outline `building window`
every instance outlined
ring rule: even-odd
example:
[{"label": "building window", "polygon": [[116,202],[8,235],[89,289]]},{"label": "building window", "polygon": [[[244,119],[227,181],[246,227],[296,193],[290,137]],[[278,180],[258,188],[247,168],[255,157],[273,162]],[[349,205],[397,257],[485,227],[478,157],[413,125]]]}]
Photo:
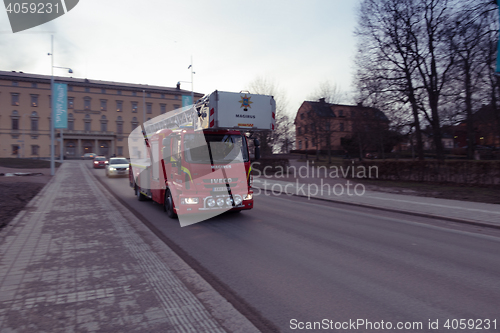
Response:
[{"label": "building window", "polygon": [[121,116],[118,116],[116,123],[117,123],[117,134],[123,134],[123,121]]},{"label": "building window", "polygon": [[174,104],[174,109],[176,109],[180,108],[180,105],[176,104]]},{"label": "building window", "polygon": [[304,118],[304,113],[301,113],[300,118],[301,119],[303,120]]},{"label": "building window", "polygon": [[68,109],[73,109],[74,107],[74,97],[68,97]]},{"label": "building window", "polygon": [[39,146],[37,145],[31,145],[31,155],[39,155]]},{"label": "building window", "polygon": [[132,96],[137,96],[137,94],[134,90],[132,93]]},{"label": "building window", "polygon": [[100,99],[102,100],[100,100],[101,106],[101,111],[106,111],[107,109],[107,100]]},{"label": "building window", "polygon": [[106,117],[104,114],[101,118],[101,132],[107,132],[107,122],[108,122]]},{"label": "building window", "polygon": [[33,88],[37,88],[37,83],[31,83],[31,87]]},{"label": "building window", "polygon": [[177,100],[179,99],[179,96],[177,95],[175,95],[174,99]]},{"label": "building window", "polygon": [[302,149],[302,142],[303,141],[299,140],[299,149]]},{"label": "building window", "polygon": [[122,95],[122,91],[121,90],[117,90],[117,95]]},{"label": "building window", "polygon": [[68,91],[73,91],[73,86],[68,85],[67,88]]},{"label": "building window", "polygon": [[146,97],[151,98],[151,93],[146,93]]},{"label": "building window", "polygon": [[165,98],[165,94],[161,94],[161,98],[164,99]]},{"label": "building window", "polygon": [[132,111],[133,113],[137,113],[138,111],[138,103],[136,102],[131,102],[132,107]]},{"label": "building window", "polygon": [[166,113],[166,104],[160,104],[160,113],[162,114]]},{"label": "building window", "polygon": [[31,106],[33,107],[37,107],[38,105],[38,95],[34,94],[29,95],[31,96]]},{"label": "building window", "polygon": [[104,94],[106,94],[106,89],[101,89],[101,93]]},{"label": "building window", "polygon": [[116,104],[116,111],[118,112],[122,112],[123,110],[123,101],[118,101],[117,99]]},{"label": "building window", "polygon": [[19,130],[19,115],[18,111],[14,110],[13,109],[11,116],[11,125],[12,130]]},{"label": "building window", "polygon": [[87,131],[91,131],[91,122],[90,115],[86,114],[88,115],[85,115],[84,122],[84,130]]},{"label": "building window", "polygon": [[344,117],[343,110],[339,110],[338,113],[339,117]]},{"label": "building window", "polygon": [[339,131],[343,132],[344,130],[344,123],[339,123]]},{"label": "building window", "polygon": [[330,124],[331,123],[327,122],[325,124],[325,131],[330,131]]},{"label": "building window", "polygon": [[123,148],[122,146],[118,146],[117,149],[117,155],[119,156],[123,156]]},{"label": "building window", "polygon": [[35,132],[38,131],[39,125],[38,127],[39,120],[39,116],[38,118],[37,112],[33,111],[31,115],[31,131]]},{"label": "building window", "polygon": [[14,106],[19,106],[19,94],[17,93],[11,93],[11,99],[12,103],[10,103]]},{"label": "building window", "polygon": [[90,110],[91,108],[91,98],[89,97],[85,97],[84,100],[84,110]]},{"label": "building window", "polygon": [[15,87],[19,86],[18,82],[16,81],[12,81],[12,86],[17,86]]},{"label": "building window", "polygon": [[132,121],[131,125],[132,123],[132,132],[139,124],[139,123],[137,119],[137,117],[133,117]]},{"label": "building window", "polygon": [[85,87],[85,91],[84,89],[85,92],[90,92],[90,88],[89,87]]},{"label": "building window", "polygon": [[299,126],[297,129],[297,134],[299,135],[303,134],[301,133],[301,129]]},{"label": "building window", "polygon": [[69,130],[73,131],[74,129],[74,118],[72,113],[69,113],[68,116],[68,130]]},{"label": "building window", "polygon": [[19,154],[20,150],[20,146],[18,145],[12,145],[12,155],[18,156],[17,155]]},{"label": "building window", "polygon": [[146,103],[146,113],[148,114],[152,114],[152,103]]}]

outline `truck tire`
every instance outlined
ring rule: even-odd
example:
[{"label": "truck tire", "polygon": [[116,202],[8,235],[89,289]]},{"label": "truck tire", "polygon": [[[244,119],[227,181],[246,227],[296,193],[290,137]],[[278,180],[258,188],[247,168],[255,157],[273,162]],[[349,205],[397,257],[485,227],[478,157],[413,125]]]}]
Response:
[{"label": "truck tire", "polygon": [[167,188],[165,192],[164,207],[164,209],[168,217],[173,219],[177,217],[177,214],[175,214],[173,206],[173,201],[171,193],[169,189]]},{"label": "truck tire", "polygon": [[137,197],[139,201],[145,201],[146,199],[146,198],[139,190],[138,186],[136,184],[135,189],[135,194]]}]

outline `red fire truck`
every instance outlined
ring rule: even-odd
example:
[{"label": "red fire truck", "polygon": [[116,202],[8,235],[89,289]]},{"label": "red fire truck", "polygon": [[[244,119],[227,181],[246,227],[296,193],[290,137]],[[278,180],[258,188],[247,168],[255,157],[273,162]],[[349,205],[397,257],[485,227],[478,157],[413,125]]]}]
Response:
[{"label": "red fire truck", "polygon": [[[194,105],[159,116],[145,123],[143,128],[138,128],[129,136],[129,147],[131,159],[130,182],[139,200],[151,199],[156,203],[161,204],[169,217],[174,218],[178,216],[183,225],[182,217],[190,216],[189,224],[201,221],[229,210],[239,211],[253,208],[253,192],[251,188],[251,164],[249,150],[249,138],[245,133],[263,130],[274,130],[275,122],[275,102],[272,96],[243,93],[236,93],[215,91],[201,99]],[[255,159],[260,157],[258,140],[254,139]]]}]

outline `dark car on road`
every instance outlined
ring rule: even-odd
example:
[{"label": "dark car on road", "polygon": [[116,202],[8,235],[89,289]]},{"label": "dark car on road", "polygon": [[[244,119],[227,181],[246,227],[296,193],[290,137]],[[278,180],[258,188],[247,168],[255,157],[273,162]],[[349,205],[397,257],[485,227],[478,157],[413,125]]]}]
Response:
[{"label": "dark car on road", "polygon": [[94,153],[85,153],[82,157],[82,159],[86,160],[87,159],[94,159],[97,155]]},{"label": "dark car on road", "polygon": [[107,163],[107,158],[104,156],[98,156],[94,158],[93,163],[93,167],[96,168],[105,168]]}]

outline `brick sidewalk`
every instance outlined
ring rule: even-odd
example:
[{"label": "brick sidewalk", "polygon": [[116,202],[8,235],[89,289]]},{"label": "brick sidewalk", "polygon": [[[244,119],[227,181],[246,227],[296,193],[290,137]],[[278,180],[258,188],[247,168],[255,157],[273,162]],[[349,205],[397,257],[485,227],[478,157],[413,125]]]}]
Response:
[{"label": "brick sidewalk", "polygon": [[[91,175],[84,165],[66,161],[50,182],[7,227],[0,232],[0,332],[64,332],[87,331],[116,332],[245,332],[258,331],[248,321],[199,277],[147,228],[113,198]],[[179,277],[184,275],[190,279],[188,288]]]}]

